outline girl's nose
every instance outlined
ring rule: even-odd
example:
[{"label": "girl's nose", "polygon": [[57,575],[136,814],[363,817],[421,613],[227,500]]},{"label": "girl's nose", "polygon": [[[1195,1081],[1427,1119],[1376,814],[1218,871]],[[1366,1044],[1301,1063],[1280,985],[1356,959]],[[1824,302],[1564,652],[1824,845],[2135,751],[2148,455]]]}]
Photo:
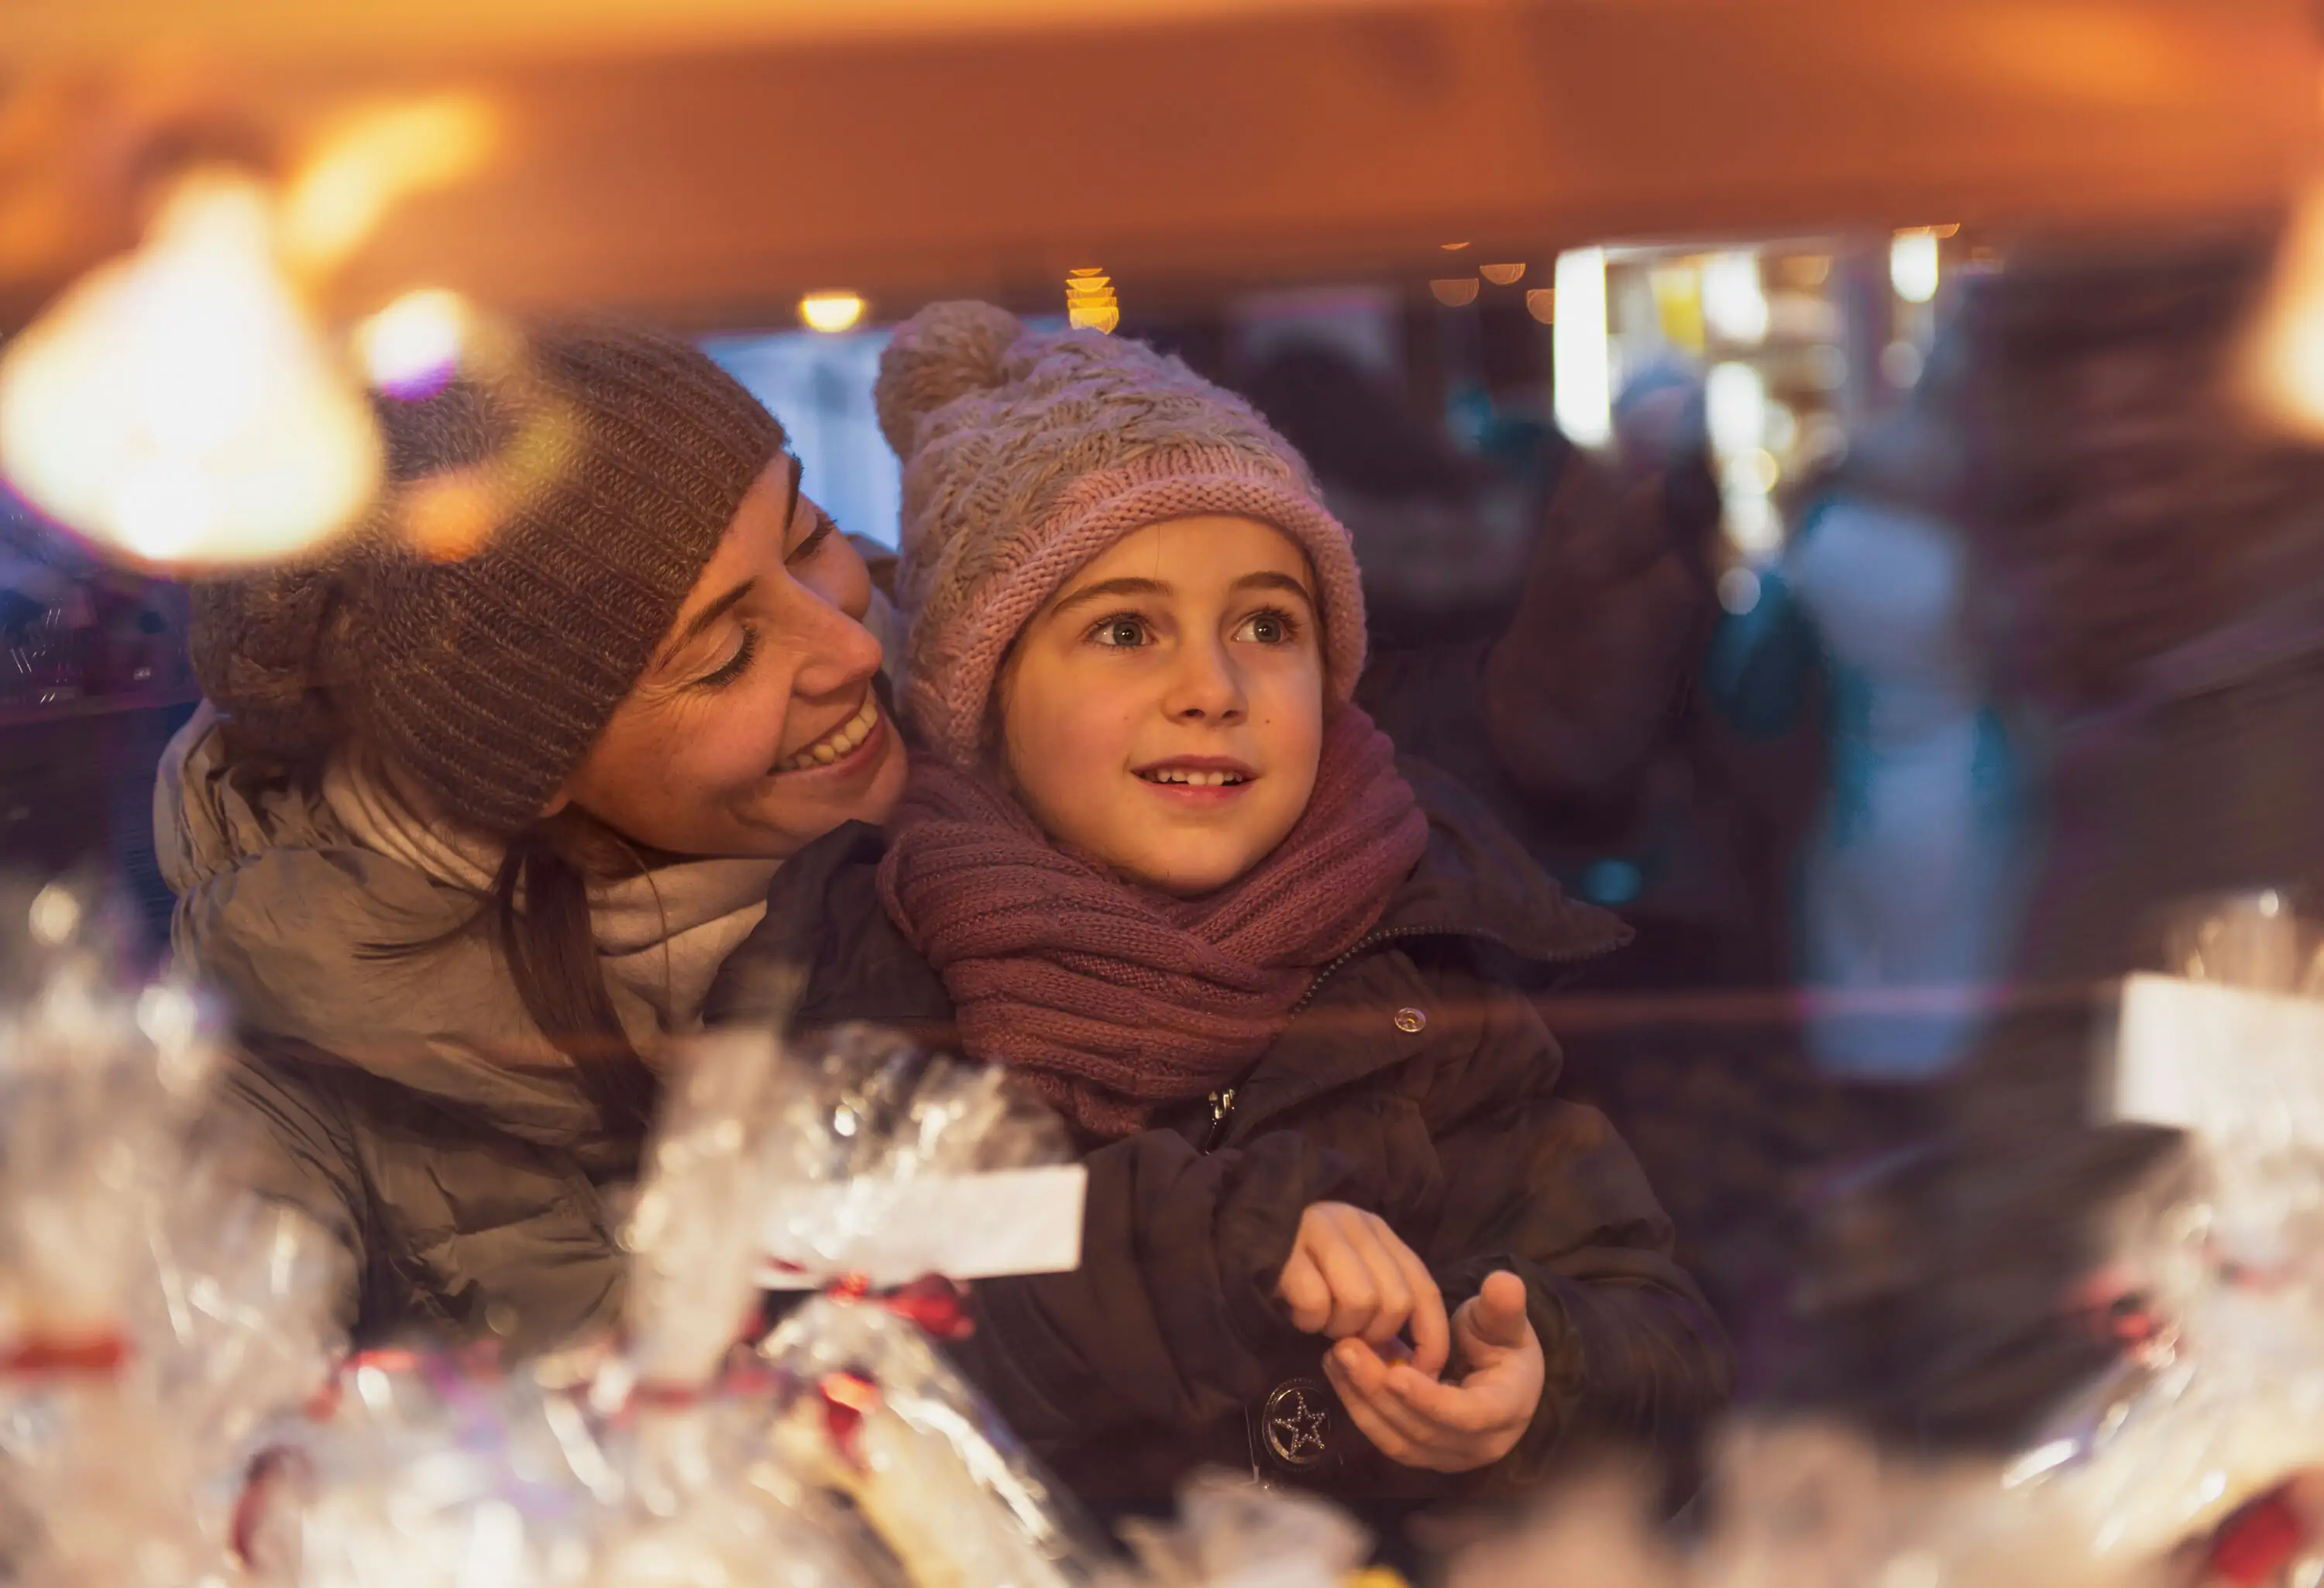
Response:
[{"label": "girl's nose", "polygon": [[1222,645],[1213,643],[1185,647],[1166,690],[1163,705],[1167,716],[1182,722],[1222,722],[1240,719],[1246,708],[1245,692],[1239,674]]}]

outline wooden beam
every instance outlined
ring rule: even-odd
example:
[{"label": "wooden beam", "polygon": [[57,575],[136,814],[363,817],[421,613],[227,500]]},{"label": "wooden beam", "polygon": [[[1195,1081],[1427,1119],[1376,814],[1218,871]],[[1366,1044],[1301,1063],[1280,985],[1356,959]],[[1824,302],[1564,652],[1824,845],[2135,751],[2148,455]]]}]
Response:
[{"label": "wooden beam", "polygon": [[[1520,259],[1600,236],[1749,234],[1923,222],[2160,224],[2279,207],[2304,172],[2317,126],[2318,46],[2307,0],[1413,0],[1373,7],[1305,6],[1114,26],[823,39],[617,58],[222,67],[203,79],[208,101],[291,149],[349,105],[382,97],[470,91],[493,106],[505,134],[495,159],[466,183],[399,208],[331,287],[334,306],[355,312],[414,284],[453,285],[497,304],[617,303],[703,324],[783,319],[800,291],[852,286],[887,315],[936,293],[1047,291],[1070,264],[1103,263],[1133,293],[1142,280],[1204,287],[1425,271],[1447,240]],[[42,272],[16,268],[19,298]],[[0,137],[0,221],[9,167]]]}]

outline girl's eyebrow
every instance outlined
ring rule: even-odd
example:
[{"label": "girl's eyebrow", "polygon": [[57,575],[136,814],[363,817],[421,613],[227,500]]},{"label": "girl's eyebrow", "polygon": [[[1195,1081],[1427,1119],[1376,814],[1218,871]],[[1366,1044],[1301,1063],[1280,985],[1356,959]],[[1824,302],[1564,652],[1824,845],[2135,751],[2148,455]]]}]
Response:
[{"label": "girl's eyebrow", "polygon": [[1312,608],[1314,605],[1314,598],[1305,585],[1293,576],[1275,571],[1261,571],[1247,575],[1236,580],[1232,587],[1236,591],[1260,589],[1275,589],[1296,594]]},{"label": "girl's eyebrow", "polygon": [[1172,593],[1172,586],[1164,581],[1145,577],[1128,577],[1098,582],[1084,587],[1060,599],[1051,610],[1054,615],[1092,602],[1124,596],[1167,596]]}]

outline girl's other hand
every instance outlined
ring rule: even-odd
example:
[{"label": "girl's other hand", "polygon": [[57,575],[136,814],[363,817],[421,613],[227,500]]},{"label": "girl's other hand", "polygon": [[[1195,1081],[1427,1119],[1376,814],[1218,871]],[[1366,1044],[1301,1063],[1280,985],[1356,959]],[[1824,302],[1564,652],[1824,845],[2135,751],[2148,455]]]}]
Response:
[{"label": "girl's other hand", "polygon": [[1452,1323],[1465,1375],[1458,1383],[1444,1383],[1417,1371],[1417,1363],[1388,1363],[1360,1341],[1345,1341],[1326,1355],[1326,1373],[1358,1427],[1390,1459],[1407,1466],[1447,1473],[1468,1472],[1490,1464],[1509,1453],[1530,1426],[1545,1387],[1543,1350],[1527,1315],[1526,1286],[1516,1275],[1504,1271],[1489,1276],[1479,1296],[1460,1306]]},{"label": "girl's other hand", "polygon": [[1375,1362],[1383,1353],[1397,1354],[1399,1336],[1409,1327],[1412,1367],[1433,1381],[1450,1358],[1450,1335],[1443,1297],[1428,1269],[1385,1222],[1375,1215],[1344,1204],[1325,1202],[1310,1205],[1303,1213],[1293,1251],[1278,1279],[1277,1293],[1298,1329],[1338,1340],[1361,1340]]}]

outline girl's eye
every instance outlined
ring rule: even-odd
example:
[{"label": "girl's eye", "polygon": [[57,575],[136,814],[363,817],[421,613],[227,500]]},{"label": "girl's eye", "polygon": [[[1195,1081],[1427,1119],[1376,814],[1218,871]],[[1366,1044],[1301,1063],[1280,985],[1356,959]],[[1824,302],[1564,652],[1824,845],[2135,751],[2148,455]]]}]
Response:
[{"label": "girl's eye", "polygon": [[1300,632],[1297,620],[1286,612],[1269,610],[1252,614],[1236,631],[1234,639],[1271,646],[1287,644],[1296,639]]},{"label": "girl's eye", "polygon": [[745,623],[742,629],[742,638],[733,657],[714,671],[701,676],[696,681],[696,688],[712,690],[722,688],[742,678],[749,669],[755,657],[758,642],[758,632],[755,627]]},{"label": "girl's eye", "polygon": [[1133,614],[1123,614],[1107,617],[1093,626],[1089,636],[1095,643],[1110,648],[1134,648],[1147,643],[1149,636],[1145,620]]}]

